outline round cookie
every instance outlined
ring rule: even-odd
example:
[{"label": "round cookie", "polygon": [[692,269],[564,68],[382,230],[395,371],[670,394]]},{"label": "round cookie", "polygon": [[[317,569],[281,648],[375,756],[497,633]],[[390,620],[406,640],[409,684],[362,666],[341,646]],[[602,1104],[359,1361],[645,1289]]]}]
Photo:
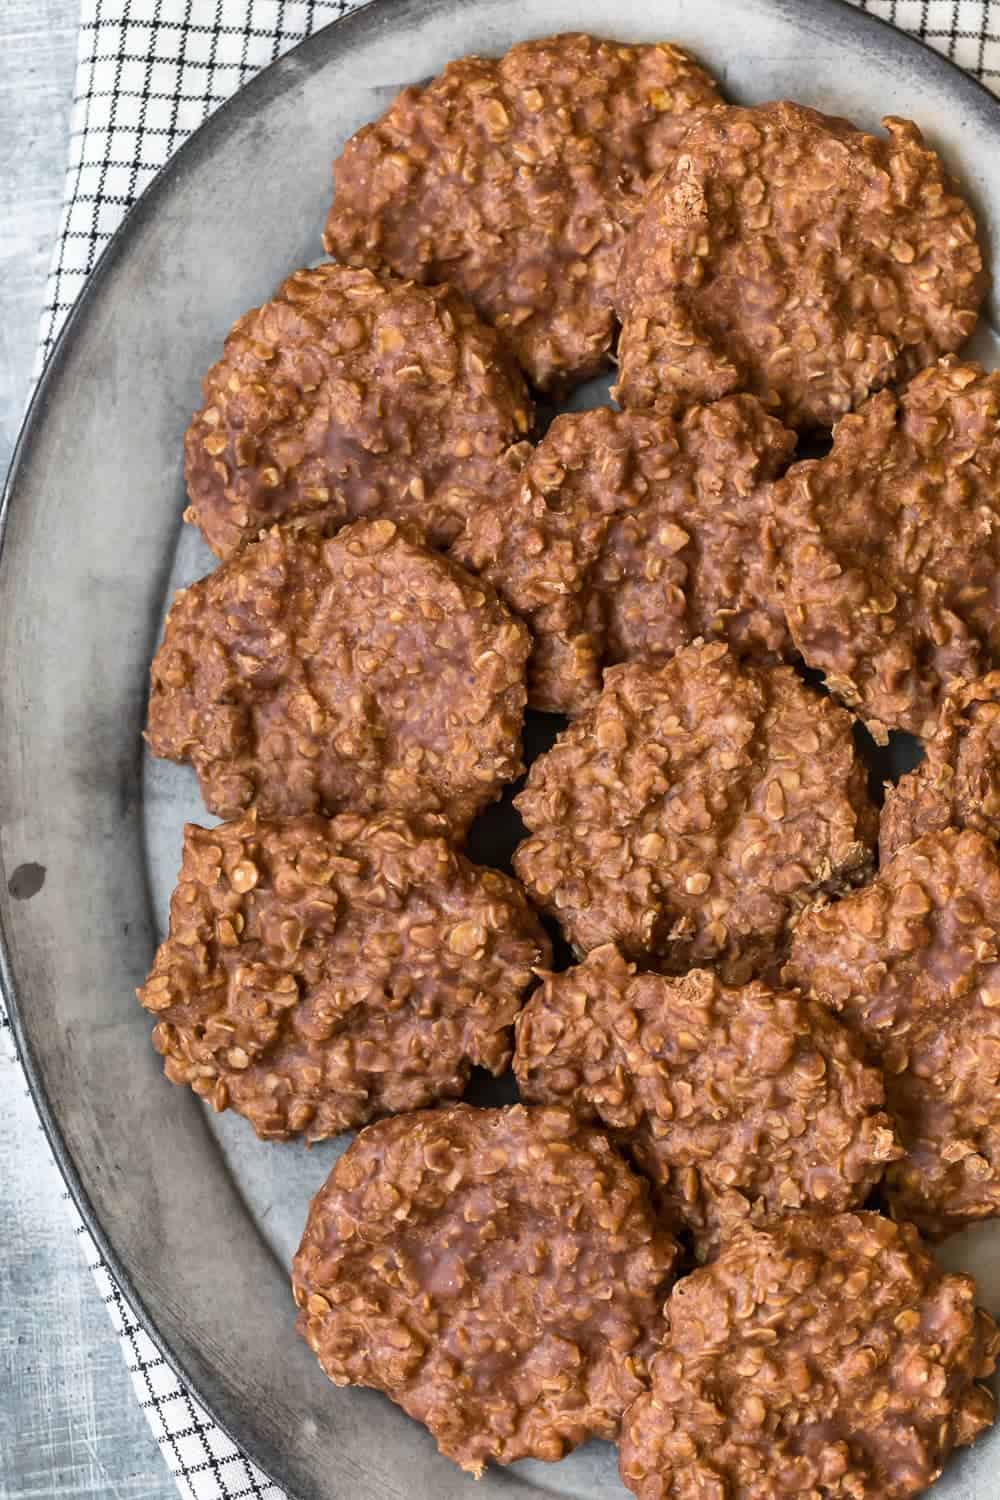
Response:
[{"label": "round cookie", "polygon": [[715,1262],[677,1283],[667,1304],[668,1334],[652,1365],[652,1388],[632,1405],[623,1422],[620,1462],[623,1481],[640,1500],[691,1500],[696,1497],[774,1497],[843,1497],[852,1500],[908,1500],[935,1481],[954,1448],[969,1444],[995,1420],[995,1398],[981,1382],[994,1373],[1000,1338],[991,1315],[975,1305],[976,1285],[969,1276],[946,1273],[938,1266],[913,1229],[868,1212],[835,1216],[812,1212],[788,1215],[764,1229],[743,1228]]},{"label": "round cookie", "polygon": [[970,210],[941,161],[909,120],[886,117],[887,138],[862,132],[848,122],[787,101],[750,108],[724,107],[704,115],[692,126],[672,164],[652,191],[625,245],[616,298],[622,323],[617,396],[624,406],[674,409],[743,389],[756,395],[791,427],[827,427],[888,382],[906,379],[940,355],[959,349],[972,332],[989,282]]},{"label": "round cookie", "polygon": [[499,60],[474,55],[452,62],[426,88],[406,88],[381,119],[360,129],[334,164],[335,196],[323,236],[327,251],[346,263],[390,270],[419,282],[448,281],[460,288],[499,331],[536,387],[546,390],[584,379],[607,365],[615,327],[612,300],[626,226],[637,213],[650,179],[668,163],[694,116],[721,99],[713,81],[686,53],[668,44],[631,46],[578,33],[521,42]]},{"label": "round cookie", "polygon": [[794,435],[769,416],[753,397],[737,396],[687,411],[682,419],[602,408],[558,416],[511,487],[470,510],[465,531],[452,548],[452,556],[489,580],[513,610],[530,624],[534,643],[528,669],[529,703],[539,709],[576,714],[597,700],[604,666],[632,659],[658,666],[697,637],[722,638],[748,654],[777,657],[793,652],[782,612],[765,569],[766,483],[774,478],[794,446]]},{"label": "round cookie", "polygon": [[883,391],[837,425],[828,457],[796,464],[772,489],[774,567],[794,642],[808,664],[824,672],[828,687],[863,717],[875,738],[883,743],[892,727],[926,737],[933,733],[944,692],[957,680],[980,677],[1000,656],[1000,375],[949,359],[921,373],[899,394]]},{"label": "round cookie", "polygon": [[847,713],[806,687],[791,668],[741,665],[722,642],[688,646],[658,671],[630,664],[609,669],[598,704],[571,725],[532,767],[525,788],[514,801],[531,835],[515,852],[515,868],[535,902],[555,916],[578,953],[614,941],[632,958],[649,958],[672,973],[709,965],[729,984],[741,984],[779,962],[791,917],[819,891],[837,893],[866,878],[878,821],[866,793],[864,769],[855,752]]},{"label": "round cookie", "polygon": [[623,1410],[644,1387],[647,1365],[663,1327],[660,1309],[677,1247],[655,1219],[645,1186],[605,1139],[562,1109],[481,1110],[460,1106],[396,1117],[366,1128],[340,1159],[314,1201],[292,1273],[300,1330],[333,1382],[377,1387],[428,1428],[443,1453],[478,1477],[489,1460],[506,1465],[524,1457],[555,1461],[590,1436],[615,1438]]},{"label": "round cookie", "polygon": [[521,1096],[525,1101],[568,1105],[585,1119],[597,1119],[656,1186],[659,1204],[670,1223],[691,1233],[699,1260],[710,1258],[741,1222],[813,1206],[832,1213],[863,1204],[888,1162],[902,1155],[884,1106],[882,1075],[863,1063],[860,1045],[822,1006],[788,990],[774,990],[760,982],[732,989],[704,969],[679,978],[637,972],[612,945],[592,951],[580,966],[545,977],[517,1019],[514,1064]]},{"label": "round cookie", "polygon": [[236,817],[253,805],[263,817],[308,812],[395,810],[420,819],[425,828],[461,835],[478,812],[521,772],[520,741],[529,635],[486,586],[422,544],[417,533],[386,520],[354,523],[327,540],[289,527],[275,529],[175,598],[152,669],[147,739],[154,754],[194,765],[208,809],[222,817]]},{"label": "round cookie", "polygon": [[533,981],[533,970],[550,957],[549,942],[517,883],[497,871],[473,865],[441,838],[420,838],[403,819],[386,814],[368,821],[351,813],[329,820],[313,815],[267,823],[253,815],[209,829],[186,826],[183,862],[171,903],[170,929],[138,998],[157,1019],[152,1038],[172,1083],[189,1085],[218,1111],[231,1107],[250,1120],[260,1138],[322,1140],[383,1114],[414,1109],[462,1095],[473,1065],[501,1075],[510,1064],[514,1020]]},{"label": "round cookie", "polygon": [[894,853],[927,832],[942,830],[950,826],[973,828],[996,840],[1000,837],[1000,672],[993,672],[973,682],[957,681],[945,696],[934,732],[926,745],[926,758],[896,784],[887,786],[879,827],[879,857],[884,864]]},{"label": "round cookie", "polygon": [[222,358],[204,377],[202,405],[185,435],[185,468],[190,504],[184,518],[200,528],[215,554],[225,559],[274,523],[294,520],[328,531],[358,518],[414,521],[435,545],[446,546],[461,530],[469,499],[495,485],[509,447],[524,437],[533,422],[532,404],[515,362],[460,294],[450,286],[421,287],[346,266],[325,264],[293,273],[268,302],[241,317],[227,337]]},{"label": "round cookie", "polygon": [[979,1220],[1000,1215],[1000,856],[994,844],[975,831],[930,833],[900,850],[869,887],[836,903],[807,911],[797,923],[783,980],[798,985],[837,1012],[842,1022],[856,1032],[885,1075],[887,1104],[907,1155],[886,1172],[886,1191],[894,1216],[913,1221],[936,1240]]}]

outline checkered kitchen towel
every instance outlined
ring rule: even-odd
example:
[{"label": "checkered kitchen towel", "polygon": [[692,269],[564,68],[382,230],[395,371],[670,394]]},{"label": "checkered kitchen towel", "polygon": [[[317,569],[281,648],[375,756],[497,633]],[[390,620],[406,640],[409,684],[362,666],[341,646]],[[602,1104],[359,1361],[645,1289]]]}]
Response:
[{"label": "checkered kitchen towel", "polygon": [[[352,9],[358,0],[82,0],[78,63],[64,212],[50,276],[38,360],[46,358],[64,319],[110,237],[133,202],[184,139],[229,95],[300,39]],[[177,1380],[123,1298],[84,1227],[77,1222],[80,1238],[116,1327],[139,1398],[183,1495],[190,1500],[286,1500],[219,1430]],[[852,0],[857,5],[914,33],[1000,93],[1000,0]]]}]

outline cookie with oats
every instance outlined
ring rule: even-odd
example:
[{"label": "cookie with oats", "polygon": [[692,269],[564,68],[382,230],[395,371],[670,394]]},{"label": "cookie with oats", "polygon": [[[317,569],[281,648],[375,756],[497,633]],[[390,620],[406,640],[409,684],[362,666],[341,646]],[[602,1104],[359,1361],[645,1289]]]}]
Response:
[{"label": "cookie with oats", "polygon": [[442,1453],[478,1477],[488,1462],[508,1464],[524,1458],[556,1461],[591,1436],[615,1439],[623,1411],[644,1388],[648,1364],[663,1328],[661,1309],[676,1254],[675,1242],[655,1217],[646,1186],[600,1132],[584,1127],[569,1110],[554,1108],[475,1109],[460,1105],[387,1119],[365,1129],[340,1159],[315,1198],[292,1271],[299,1330],[334,1383],[379,1388],[430,1431]]},{"label": "cookie with oats", "polygon": [[516,363],[459,292],[450,286],[420,286],[341,265],[326,264],[293,273],[268,302],[241,317],[228,335],[221,359],[211,367],[203,382],[204,403],[192,420],[185,440],[185,469],[190,503],[184,517],[199,527],[216,555],[226,559],[275,523],[290,522],[329,532],[358,518],[413,522],[437,545],[445,546],[460,532],[470,498],[491,489],[511,449],[531,430],[533,407]]},{"label": "cookie with oats", "polygon": [[487,586],[424,545],[418,532],[384,520],[354,523],[327,539],[292,527],[276,528],[175,597],[153,665],[146,740],[154,754],[194,765],[208,810],[232,819],[253,806],[261,816],[287,816],[305,812],[399,811],[429,830],[462,836],[472,820],[521,771],[520,742],[530,636]]},{"label": "cookie with oats", "polygon": [[908,378],[943,354],[959,350],[972,333],[989,282],[972,212],[943,163],[912,122],[889,116],[883,122],[887,135],[864,132],[847,121],[784,100],[755,107],[721,107],[697,119],[650,196],[626,243],[615,300],[622,320],[617,397],[625,407],[676,409],[739,390],[752,392],[793,428],[828,427],[880,387]]},{"label": "cookie with oats", "polygon": [[993,672],[971,682],[959,680],[945,695],[933,734],[925,745],[925,759],[895,784],[887,786],[879,827],[879,849],[882,862],[925,833],[953,827],[971,827],[996,840],[1000,839],[1000,672]]},{"label": "cookie with oats", "polygon": [[791,1214],[761,1229],[744,1228],[715,1262],[678,1283],[667,1303],[668,1334],[653,1363],[651,1390],[637,1399],[624,1418],[620,1455],[621,1478],[640,1500],[693,1500],[694,1496],[790,1500],[806,1496],[850,1497],[854,1500],[908,1500],[934,1483],[954,1449],[975,1441],[995,1420],[995,1398],[984,1383],[995,1370],[1000,1340],[994,1319],[977,1304],[973,1278],[943,1271],[910,1225],[898,1225],[872,1212],[834,1215],[811,1212]]},{"label": "cookie with oats", "polygon": [[462,1095],[474,1065],[501,1075],[510,1063],[515,1017],[551,947],[516,880],[466,860],[442,838],[423,838],[403,819],[386,813],[371,819],[348,813],[329,820],[315,815],[267,822],[250,815],[208,830],[191,824],[185,829],[183,862],[171,903],[170,929],[138,998],[157,1019],[152,1038],[171,1082],[189,1085],[218,1111],[230,1107],[248,1119],[261,1139],[319,1141],[385,1114],[420,1108]]},{"label": "cookie with oats", "polygon": [[923,371],[900,392],[882,391],[836,425],[829,455],[793,465],[771,490],[771,566],[795,645],[810,666],[824,673],[827,687],[863,718],[874,737],[884,743],[891,728],[932,736],[945,694],[956,682],[981,677],[1000,656],[1000,373],[949,358]]},{"label": "cookie with oats", "polygon": [[626,228],[638,212],[649,182],[670,161],[693,118],[721,101],[715,82],[684,50],[670,45],[627,45],[578,32],[522,42],[498,60],[475,55],[451,62],[428,86],[406,88],[381,119],[360,129],[334,164],[335,194],[324,234],[325,248],[343,262],[394,272],[421,282],[450,282],[468,295],[482,317],[497,328],[535,386],[552,390],[587,378],[607,366],[616,325],[612,299]]},{"label": "cookie with oats", "polygon": [[632,664],[610,668],[597,704],[574,722],[532,766],[524,789],[514,800],[530,833],[515,852],[514,867],[536,904],[555,918],[578,953],[615,941],[631,959],[648,959],[670,973],[711,966],[730,985],[771,972],[785,950],[791,918],[821,892],[841,893],[868,876],[878,818],[867,796],[865,769],[855,751],[849,714],[805,685],[792,668],[740,663],[724,643],[695,643],[656,671]]},{"label": "cookie with oats", "polygon": [[612,944],[595,950],[578,966],[546,976],[517,1019],[514,1067],[522,1100],[571,1106],[584,1118],[600,1123],[654,1185],[667,1221],[691,1234],[699,1260],[709,1259],[739,1224],[812,1207],[834,1212],[862,1205],[890,1162],[902,1155],[886,1113],[882,1074],[865,1062],[859,1042],[820,1004],[792,991],[757,982],[726,987],[715,974],[697,969],[677,978],[636,970]]},{"label": "cookie with oats", "polygon": [[767,512],[767,483],[778,475],[794,445],[794,437],[750,396],[736,396],[686,411],[682,418],[601,408],[558,416],[508,489],[470,508],[464,532],[451,549],[453,556],[488,580],[532,630],[533,646],[528,668],[529,703],[538,709],[577,714],[597,700],[605,667],[628,660],[658,666],[696,638],[724,639],[742,654],[777,661],[795,651],[769,575],[764,523]]},{"label": "cookie with oats", "polygon": [[871,885],[837,902],[806,911],[797,924],[783,977],[830,1007],[863,1042],[870,1059],[884,1071],[887,1103],[907,1155],[887,1170],[885,1188],[893,1213],[914,1223],[936,1240],[971,1224],[1000,1214],[1000,855],[995,844],[974,830],[931,832],[903,848],[882,867]]}]

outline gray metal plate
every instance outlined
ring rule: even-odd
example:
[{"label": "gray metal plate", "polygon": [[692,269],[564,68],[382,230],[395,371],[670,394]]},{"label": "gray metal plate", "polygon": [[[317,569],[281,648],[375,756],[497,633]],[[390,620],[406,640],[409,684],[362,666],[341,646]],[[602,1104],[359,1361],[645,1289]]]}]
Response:
[{"label": "gray metal plate", "polygon": [[[199,538],[182,525],[181,439],[204,373],[235,316],[265,298],[289,270],[317,259],[334,152],[404,84],[436,73],[449,58],[568,28],[639,40],[671,39],[693,48],[739,102],[791,96],[874,127],[885,112],[915,117],[963,177],[993,242],[1000,222],[1000,106],[940,58],[835,0],[615,0],[377,0],[276,63],[201,129],[137,206],[92,278],[36,397],[10,485],[0,582],[0,921],[7,947],[4,974],[35,1093],[61,1162],[99,1242],[167,1355],[238,1443],[299,1500],[459,1500],[473,1483],[437,1454],[427,1435],[378,1394],[330,1387],[295,1333],[286,1269],[307,1208],[338,1147],[263,1146],[239,1118],[211,1119],[196,1098],[165,1083],[132,989],[144,976],[165,917],[185,818],[205,821],[192,775],[143,758],[141,743],[148,666],[170,591],[212,566]],[[594,1443],[556,1467],[528,1463],[489,1473],[475,1493],[483,1496],[623,1496],[611,1448]],[[1000,1500],[1000,1432],[955,1463],[936,1490],[941,1499]],[[986,1303],[1000,1310],[1000,1229],[985,1228],[948,1244],[947,1259],[979,1271]],[[987,327],[974,351],[996,365],[996,343]]]}]

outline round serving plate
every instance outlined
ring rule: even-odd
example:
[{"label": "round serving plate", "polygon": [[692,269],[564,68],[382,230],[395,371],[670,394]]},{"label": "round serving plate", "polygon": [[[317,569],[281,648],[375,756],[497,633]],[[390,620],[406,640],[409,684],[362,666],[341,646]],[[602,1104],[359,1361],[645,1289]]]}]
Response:
[{"label": "round serving plate", "polygon": [[[340,1146],[262,1145],[239,1117],[213,1117],[192,1094],[168,1086],[149,1042],[150,1020],[133,999],[163,928],[185,820],[207,821],[190,772],[143,757],[142,740],[149,663],[172,589],[209,570],[214,559],[183,524],[182,434],[228,325],[296,267],[316,260],[331,187],[330,162],[350,133],[381,112],[398,90],[466,52],[500,52],[524,37],[580,28],[629,40],[672,40],[691,48],[741,103],[790,96],[873,128],[886,112],[914,117],[961,176],[992,245],[1000,225],[1000,105],[942,58],[837,0],[533,0],[375,0],[279,60],[201,128],[144,196],[102,258],[51,359],[22,434],[6,497],[0,591],[0,919],[5,947],[2,973],[33,1092],[64,1172],[94,1236],[157,1343],[219,1422],[297,1500],[455,1500],[473,1494],[472,1481],[437,1453],[427,1434],[379,1394],[330,1386],[295,1331],[287,1270],[310,1201]],[[612,1447],[594,1442],[557,1466],[527,1463],[487,1472],[477,1496],[623,1496]],[[941,1500],[1000,1500],[1000,1430],[954,1462],[935,1491]],[[983,1301],[1000,1311],[1000,1226],[949,1241],[944,1258],[981,1276]],[[517,833],[512,813],[500,809],[478,830],[473,852],[500,862]],[[997,365],[996,296],[972,352]],[[536,719],[532,737],[552,732]]]}]

